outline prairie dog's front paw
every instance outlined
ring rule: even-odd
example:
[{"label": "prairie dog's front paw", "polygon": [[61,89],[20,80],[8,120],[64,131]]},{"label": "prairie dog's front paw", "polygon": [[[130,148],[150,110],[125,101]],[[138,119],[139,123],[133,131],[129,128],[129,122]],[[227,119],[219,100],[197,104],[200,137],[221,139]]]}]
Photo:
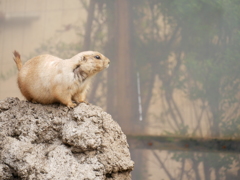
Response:
[{"label": "prairie dog's front paw", "polygon": [[78,105],[76,103],[70,102],[72,103],[68,103],[67,106],[69,109],[76,107]]},{"label": "prairie dog's front paw", "polygon": [[86,101],[80,101],[79,104],[82,103],[84,103],[88,105],[90,104]]}]

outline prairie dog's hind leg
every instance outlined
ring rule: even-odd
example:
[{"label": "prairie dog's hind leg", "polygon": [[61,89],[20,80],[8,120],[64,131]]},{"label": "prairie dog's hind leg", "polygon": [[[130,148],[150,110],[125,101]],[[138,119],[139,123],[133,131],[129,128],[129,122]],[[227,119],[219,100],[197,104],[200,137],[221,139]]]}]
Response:
[{"label": "prairie dog's hind leg", "polygon": [[68,96],[63,97],[63,95],[61,98],[61,96],[56,99],[61,103],[65,105],[69,108],[75,108],[73,107],[77,106],[77,104],[72,102],[71,96],[70,95]]},{"label": "prairie dog's hind leg", "polygon": [[86,91],[81,91],[83,92],[79,92],[73,96],[73,100],[77,103],[84,103],[88,104],[88,102],[86,100]]},{"label": "prairie dog's hind leg", "polygon": [[72,102],[72,98],[71,94],[70,94],[66,91],[67,92],[63,92],[59,90],[55,89],[54,96],[57,101],[58,102],[59,102],[65,105],[69,108],[75,108],[73,107],[77,106],[77,104]]}]

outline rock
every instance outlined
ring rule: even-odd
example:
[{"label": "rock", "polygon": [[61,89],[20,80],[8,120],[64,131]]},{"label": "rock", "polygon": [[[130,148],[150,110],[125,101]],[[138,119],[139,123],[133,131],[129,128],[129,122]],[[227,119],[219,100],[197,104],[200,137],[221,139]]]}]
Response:
[{"label": "rock", "polygon": [[131,179],[130,173],[133,169],[133,161],[131,161],[126,137],[117,123],[112,120],[111,116],[98,107],[82,103],[75,108],[70,110],[66,107],[58,104],[48,105],[35,104],[25,101],[21,101],[17,98],[8,98],[4,101],[0,101],[0,179],[18,179],[61,180],[100,180],[104,179],[109,180],[127,180]]}]

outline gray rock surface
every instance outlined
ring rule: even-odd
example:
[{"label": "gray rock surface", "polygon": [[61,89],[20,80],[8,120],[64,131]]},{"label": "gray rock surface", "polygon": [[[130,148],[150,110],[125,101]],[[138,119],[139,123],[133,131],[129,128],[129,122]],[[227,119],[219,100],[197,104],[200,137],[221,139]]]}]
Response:
[{"label": "gray rock surface", "polygon": [[35,180],[100,180],[104,179],[109,180],[127,180],[131,179],[130,174],[133,168],[133,161],[131,161],[126,137],[117,123],[112,120],[111,116],[98,107],[82,103],[75,108],[70,110],[66,107],[58,104],[48,105],[35,104],[25,101],[21,101],[17,98],[8,98],[0,103],[0,180],[12,179]]}]

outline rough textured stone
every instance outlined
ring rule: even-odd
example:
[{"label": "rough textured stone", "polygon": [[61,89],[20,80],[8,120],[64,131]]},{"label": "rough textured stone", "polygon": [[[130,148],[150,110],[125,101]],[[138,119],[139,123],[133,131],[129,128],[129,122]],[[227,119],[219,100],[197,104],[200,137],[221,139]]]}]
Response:
[{"label": "rough textured stone", "polygon": [[53,180],[57,179],[80,180],[98,180],[107,179],[126,180],[130,179],[130,173],[133,168],[133,161],[131,161],[126,137],[117,123],[112,120],[111,116],[98,107],[82,103],[75,108],[70,110],[66,107],[58,104],[48,105],[35,104],[15,98],[8,98],[4,101],[0,101],[0,179],[34,179]]}]

